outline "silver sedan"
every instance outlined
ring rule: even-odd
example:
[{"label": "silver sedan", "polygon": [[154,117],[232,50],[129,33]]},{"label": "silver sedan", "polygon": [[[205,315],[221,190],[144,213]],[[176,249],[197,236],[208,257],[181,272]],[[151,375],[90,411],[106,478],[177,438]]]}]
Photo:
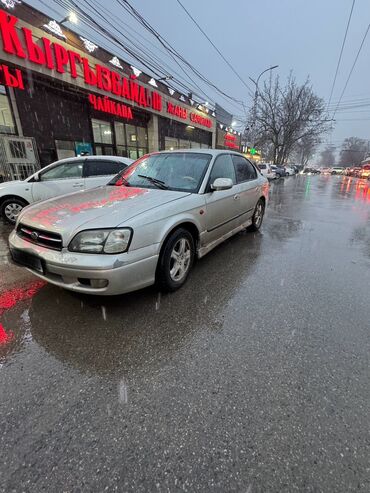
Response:
[{"label": "silver sedan", "polygon": [[268,183],[255,166],[239,153],[215,150],[194,150],[152,153],[144,156],[116,176],[108,185],[91,190],[67,195],[35,204],[24,209],[9,239],[11,254],[15,262],[28,268],[36,275],[49,282],[70,290],[92,294],[111,295],[129,292],[157,283],[162,290],[173,291],[185,284],[195,257],[201,258],[225,239],[246,228],[256,231],[261,227],[268,195]]}]

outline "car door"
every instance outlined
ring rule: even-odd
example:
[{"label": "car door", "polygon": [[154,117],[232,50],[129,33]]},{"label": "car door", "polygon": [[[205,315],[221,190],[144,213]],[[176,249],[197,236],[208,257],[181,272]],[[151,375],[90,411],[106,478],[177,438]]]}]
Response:
[{"label": "car door", "polygon": [[242,224],[252,217],[258,199],[261,195],[261,184],[259,180],[257,172],[254,166],[246,159],[243,156],[234,154],[232,157],[235,169],[236,181],[240,189],[239,193],[240,197],[241,215],[240,219]]},{"label": "car door", "polygon": [[72,160],[57,164],[45,171],[41,171],[39,174],[39,179],[33,183],[32,192],[34,202],[35,201],[45,200],[57,196],[85,189],[84,188],[83,167],[84,160]]},{"label": "car door", "polygon": [[107,184],[112,178],[114,176],[127,166],[120,161],[88,158],[85,163],[84,166],[85,188],[88,189]]},{"label": "car door", "polygon": [[[206,207],[206,226],[207,230],[206,241],[207,244],[211,243],[237,227],[239,225],[241,213],[239,187],[236,183],[236,178],[235,171],[231,155],[226,153],[217,156],[213,164],[209,180],[207,185],[205,197]],[[211,191],[211,184],[218,178],[228,178],[232,179],[234,185],[231,189],[220,191]]]}]

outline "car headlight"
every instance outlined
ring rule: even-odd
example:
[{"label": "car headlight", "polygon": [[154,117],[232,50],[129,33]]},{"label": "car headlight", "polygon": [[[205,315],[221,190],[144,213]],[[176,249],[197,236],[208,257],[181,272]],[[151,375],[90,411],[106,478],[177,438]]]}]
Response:
[{"label": "car headlight", "polygon": [[73,252],[86,253],[114,254],[127,252],[132,235],[132,230],[128,228],[120,228],[118,229],[86,230],[79,233],[73,238],[69,245],[68,249]]}]

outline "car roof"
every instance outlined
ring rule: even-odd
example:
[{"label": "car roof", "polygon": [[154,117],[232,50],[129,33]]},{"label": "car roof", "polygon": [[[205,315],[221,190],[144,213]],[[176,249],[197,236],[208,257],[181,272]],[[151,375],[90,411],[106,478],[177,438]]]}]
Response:
[{"label": "car roof", "polygon": [[89,155],[87,156],[82,156],[66,158],[59,160],[55,161],[51,164],[75,161],[80,161],[81,159],[86,160],[94,160],[115,161],[115,162],[119,161],[125,164],[128,164],[135,161],[131,159],[126,157],[116,156]]},{"label": "car roof", "polygon": [[191,154],[196,153],[206,154],[214,156],[227,153],[228,154],[234,154],[239,155],[244,157],[243,154],[237,151],[234,151],[226,149],[200,149],[196,148],[192,149],[188,149],[184,148],[186,149],[166,150],[157,152],[149,153],[150,154],[175,153],[179,153],[178,152]]}]

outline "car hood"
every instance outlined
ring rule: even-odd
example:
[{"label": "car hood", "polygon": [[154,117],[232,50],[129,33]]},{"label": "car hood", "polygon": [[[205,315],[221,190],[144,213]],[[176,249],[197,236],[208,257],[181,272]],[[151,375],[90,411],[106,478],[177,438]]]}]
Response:
[{"label": "car hood", "polygon": [[64,237],[69,237],[71,233],[84,229],[106,228],[115,227],[128,220],[140,214],[188,195],[189,193],[175,191],[118,186],[104,186],[90,190],[70,194],[40,202],[26,208],[20,215],[19,222],[31,227],[58,232]]}]

